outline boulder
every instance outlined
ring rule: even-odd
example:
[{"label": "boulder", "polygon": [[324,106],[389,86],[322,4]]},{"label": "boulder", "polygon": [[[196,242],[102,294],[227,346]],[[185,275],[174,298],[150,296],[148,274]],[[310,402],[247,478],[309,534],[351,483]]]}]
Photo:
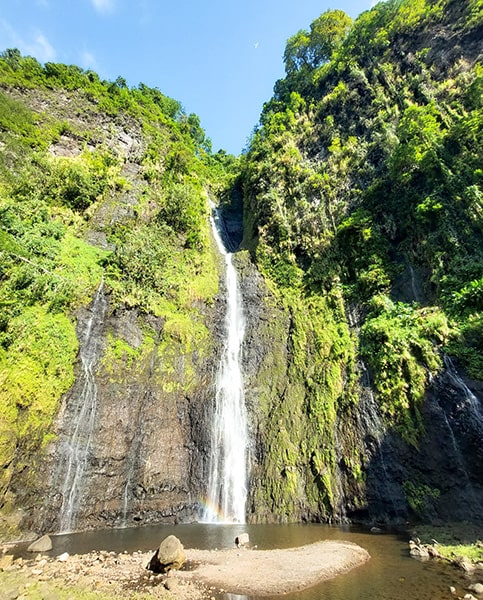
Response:
[{"label": "boulder", "polygon": [[186,557],[183,546],[178,538],[173,535],[171,535],[163,540],[147,566],[147,569],[157,573],[166,573],[173,569],[180,569],[186,560]]},{"label": "boulder", "polygon": [[242,533],[235,538],[235,543],[237,547],[245,546],[249,544],[249,537],[248,533]]},{"label": "boulder", "polygon": [[466,557],[459,556],[453,560],[453,564],[455,565],[464,571],[469,574],[473,574],[474,573],[476,569],[475,565],[471,562],[471,560]]},{"label": "boulder", "polygon": [[48,535],[44,535],[30,544],[27,549],[28,552],[47,552],[52,550],[52,543],[51,539]]}]

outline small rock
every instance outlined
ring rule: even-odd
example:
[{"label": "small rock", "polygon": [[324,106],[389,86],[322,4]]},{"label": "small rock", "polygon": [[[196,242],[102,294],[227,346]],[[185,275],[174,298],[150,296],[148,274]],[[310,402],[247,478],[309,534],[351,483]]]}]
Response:
[{"label": "small rock", "polygon": [[454,586],[450,586],[449,589],[449,590],[452,594],[456,594],[456,588]]},{"label": "small rock", "polygon": [[66,562],[70,556],[69,553],[65,552],[64,553],[58,556],[57,559],[58,561],[62,562]]},{"label": "small rock", "polygon": [[424,559],[428,559],[429,557],[429,553],[426,547],[423,546],[412,540],[410,540],[409,544],[410,548],[409,552],[411,556],[411,557],[415,558]]},{"label": "small rock", "polygon": [[9,569],[12,565],[13,561],[13,555],[9,555],[5,554],[0,558],[0,571]]},{"label": "small rock", "polygon": [[47,535],[45,535],[30,544],[27,549],[28,552],[44,552],[52,550],[52,539]]},{"label": "small rock", "polygon": [[370,532],[373,533],[382,533],[382,529],[378,527],[374,526],[372,528],[371,526]]},{"label": "small rock", "polygon": [[175,578],[170,577],[164,582],[164,586],[168,591],[172,591],[178,587],[179,583],[179,581]]},{"label": "small rock", "polygon": [[472,592],[476,593],[478,595],[482,595],[483,593],[483,584],[478,582],[479,583],[474,583],[468,586],[468,589]]},{"label": "small rock", "polygon": [[464,599],[465,600],[478,600],[471,594],[465,594]]}]

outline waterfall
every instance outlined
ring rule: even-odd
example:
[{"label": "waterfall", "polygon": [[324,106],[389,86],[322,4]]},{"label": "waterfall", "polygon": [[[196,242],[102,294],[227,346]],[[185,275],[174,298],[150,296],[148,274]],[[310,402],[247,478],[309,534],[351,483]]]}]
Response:
[{"label": "waterfall", "polygon": [[443,358],[447,374],[456,390],[460,391],[459,402],[460,406],[465,409],[472,418],[475,424],[483,434],[483,409],[479,400],[471,391],[462,379],[458,374],[454,365],[450,357],[445,354]]},{"label": "waterfall", "polygon": [[480,450],[483,437],[483,410],[480,402],[459,375],[450,357],[445,354],[443,358],[447,376],[456,393],[456,401],[449,407],[442,406],[443,419],[451,444],[453,467],[457,468],[462,477],[459,483],[460,489],[466,491],[468,505],[473,507],[475,515],[481,505],[474,484],[475,480],[471,473],[473,460],[478,464],[479,456],[472,453],[470,462],[467,462],[468,456],[468,439],[477,441]]},{"label": "waterfall", "polygon": [[100,357],[100,340],[107,304],[103,291],[102,281],[89,310],[90,314],[83,333],[80,337],[80,358],[82,371],[74,386],[64,417],[65,435],[66,439],[61,448],[62,457],[59,467],[60,473],[63,478],[62,492],[62,505],[60,511],[60,532],[71,531],[75,526],[76,515],[79,509],[85,482],[84,477],[89,454],[92,434],[95,422],[97,401],[97,387],[94,374],[95,368]]},{"label": "waterfall", "polygon": [[211,450],[208,486],[208,502],[202,518],[207,522],[245,522],[245,506],[247,494],[247,450],[248,442],[246,409],[244,399],[243,380],[240,363],[241,348],[244,336],[244,319],[242,301],[238,285],[238,277],[232,261],[232,254],[226,250],[221,237],[222,224],[218,212],[214,208],[212,219],[213,233],[219,249],[225,260],[226,304],[226,311],[224,323],[225,339],[216,380],[215,406],[211,434]]}]

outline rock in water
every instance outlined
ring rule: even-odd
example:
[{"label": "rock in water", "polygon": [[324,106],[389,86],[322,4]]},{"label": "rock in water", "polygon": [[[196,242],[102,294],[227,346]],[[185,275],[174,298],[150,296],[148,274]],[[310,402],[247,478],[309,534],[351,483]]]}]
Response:
[{"label": "rock in water", "polygon": [[424,560],[429,558],[429,553],[426,547],[418,542],[420,541],[418,540],[415,541],[410,539],[409,544],[410,549],[409,552],[411,557],[420,559]]},{"label": "rock in water", "polygon": [[170,535],[162,541],[158,549],[153,556],[146,568],[156,573],[166,573],[173,569],[179,569],[184,564],[186,557],[183,546],[178,538],[174,535]]},{"label": "rock in water", "polygon": [[52,543],[51,539],[48,535],[44,535],[32,543],[28,546],[27,551],[32,552],[46,552],[52,550]]}]

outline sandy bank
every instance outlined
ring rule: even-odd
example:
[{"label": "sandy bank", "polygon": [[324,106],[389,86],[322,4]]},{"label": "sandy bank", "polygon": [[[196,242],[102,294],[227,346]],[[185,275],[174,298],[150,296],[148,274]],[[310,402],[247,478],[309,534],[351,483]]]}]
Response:
[{"label": "sandy bank", "polygon": [[333,541],[323,541],[293,549],[271,550],[238,549],[214,550],[186,549],[187,562],[183,569],[166,575],[158,575],[145,570],[153,552],[116,553],[103,551],[80,555],[63,555],[56,557],[33,555],[31,559],[19,558],[14,561],[12,556],[5,555],[0,558],[0,590],[11,590],[6,596],[0,591],[0,600],[21,597],[26,600],[31,598],[46,597],[51,593],[58,594],[60,590],[73,590],[69,597],[76,598],[75,590],[90,590],[104,593],[107,598],[131,597],[138,593],[180,600],[200,600],[211,597],[213,589],[221,589],[228,592],[258,596],[280,594],[303,589],[346,572],[366,562],[370,555],[362,548],[349,542]]},{"label": "sandy bank", "polygon": [[336,541],[323,541],[301,547],[288,549],[260,550],[234,549],[219,551],[187,550],[188,561],[197,565],[193,571],[180,571],[178,577],[198,580],[233,593],[253,595],[271,595],[297,591],[314,585],[319,582],[329,579],[346,572],[366,562],[370,557],[367,551],[353,543]]}]

